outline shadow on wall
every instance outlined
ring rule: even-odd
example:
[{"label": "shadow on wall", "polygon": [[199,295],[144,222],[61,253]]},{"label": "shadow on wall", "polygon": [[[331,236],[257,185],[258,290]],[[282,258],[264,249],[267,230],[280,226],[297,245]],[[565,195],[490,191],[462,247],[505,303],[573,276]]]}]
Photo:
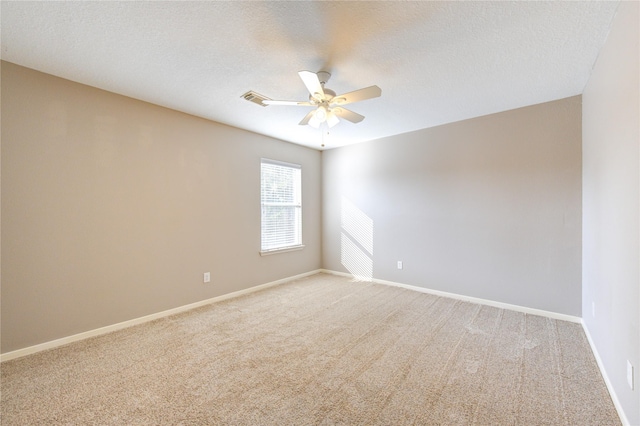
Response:
[{"label": "shadow on wall", "polygon": [[349,200],[343,196],[341,202],[341,263],[357,280],[364,281],[371,281],[373,277],[373,220],[364,213]]}]

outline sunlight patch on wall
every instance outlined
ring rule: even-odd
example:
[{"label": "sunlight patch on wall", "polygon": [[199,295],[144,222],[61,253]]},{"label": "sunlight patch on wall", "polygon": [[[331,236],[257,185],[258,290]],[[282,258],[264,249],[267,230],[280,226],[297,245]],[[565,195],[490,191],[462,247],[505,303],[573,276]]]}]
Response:
[{"label": "sunlight patch on wall", "polygon": [[341,263],[357,280],[366,281],[371,281],[373,277],[373,220],[360,210],[349,200],[342,196],[341,211]]},{"label": "sunlight patch on wall", "polygon": [[352,237],[359,245],[371,255],[373,255],[373,220],[370,218],[350,201],[346,198],[342,196],[341,217],[341,226],[342,230]]}]

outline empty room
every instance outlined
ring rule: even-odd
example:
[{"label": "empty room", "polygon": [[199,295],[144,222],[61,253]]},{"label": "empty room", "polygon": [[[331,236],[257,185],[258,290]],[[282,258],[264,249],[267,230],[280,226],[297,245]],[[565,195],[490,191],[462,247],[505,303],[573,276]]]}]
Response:
[{"label": "empty room", "polygon": [[150,1],[0,1],[0,103],[1,146],[0,425],[94,424],[99,425],[640,425],[640,2],[636,1],[376,1]]}]

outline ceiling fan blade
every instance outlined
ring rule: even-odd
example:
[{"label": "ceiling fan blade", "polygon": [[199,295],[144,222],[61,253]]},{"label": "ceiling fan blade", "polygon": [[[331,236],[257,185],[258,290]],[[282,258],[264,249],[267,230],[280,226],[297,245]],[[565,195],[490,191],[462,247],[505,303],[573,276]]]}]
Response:
[{"label": "ceiling fan blade", "polygon": [[381,96],[381,90],[378,86],[374,85],[361,89],[357,90],[344,94],[335,96],[331,101],[331,104],[342,105],[365,100]]},{"label": "ceiling fan blade", "polygon": [[300,122],[299,125],[305,125],[309,124],[310,119],[314,117],[315,110],[311,110]]},{"label": "ceiling fan blade", "polygon": [[319,79],[316,73],[308,71],[299,71],[299,75],[310,94],[315,98],[319,100],[323,100],[325,95],[324,96],[324,91]]},{"label": "ceiling fan blade", "polygon": [[292,101],[272,100],[265,100],[261,102],[266,105],[279,105],[290,106],[288,105],[295,106],[312,106],[314,105],[310,102],[306,101]]},{"label": "ceiling fan blade", "polygon": [[358,123],[362,121],[365,117],[352,111],[348,110],[344,108],[333,108],[331,111],[337,115],[337,116],[353,123]]}]

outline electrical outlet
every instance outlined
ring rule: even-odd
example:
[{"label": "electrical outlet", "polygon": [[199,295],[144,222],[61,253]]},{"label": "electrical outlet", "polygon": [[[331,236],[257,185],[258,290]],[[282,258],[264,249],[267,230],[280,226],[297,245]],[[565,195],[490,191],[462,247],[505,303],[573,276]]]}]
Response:
[{"label": "electrical outlet", "polygon": [[402,268],[403,270],[403,262],[401,261],[397,261],[397,269],[401,270]]},{"label": "electrical outlet", "polygon": [[627,380],[628,384],[632,391],[634,388],[634,374],[633,370],[634,370],[633,366],[627,359]]},{"label": "electrical outlet", "polygon": [[205,272],[203,276],[203,282],[205,283],[209,283],[211,281],[210,272]]}]

